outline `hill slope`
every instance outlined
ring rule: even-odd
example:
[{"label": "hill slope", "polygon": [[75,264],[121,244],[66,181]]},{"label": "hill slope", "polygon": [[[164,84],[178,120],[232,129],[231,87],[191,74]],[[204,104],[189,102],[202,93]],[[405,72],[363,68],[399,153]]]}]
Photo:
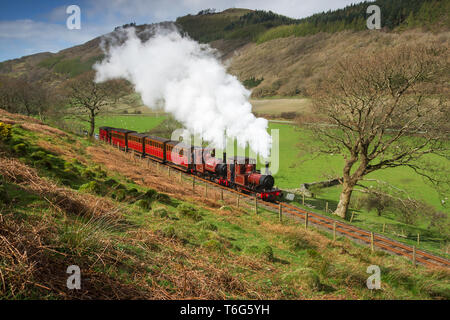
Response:
[{"label": "hill slope", "polygon": [[[241,202],[240,209],[235,206],[235,199],[225,195],[225,202],[217,201],[218,192],[210,189],[206,200],[201,185],[192,193],[192,181],[168,178],[167,172],[109,146],[49,127],[34,119],[5,112],[0,109],[0,125],[12,124],[11,135],[3,135],[0,144],[0,207],[0,267],[2,271],[0,297],[10,299],[36,298],[41,299],[171,299],[194,298],[217,299],[239,298],[250,299],[329,299],[397,299],[423,298],[448,299],[448,270],[413,269],[407,260],[379,252],[373,253],[345,239],[332,240],[329,236],[286,220],[280,224],[276,215],[262,210],[255,216],[251,206]],[[368,290],[366,285],[368,265],[379,265],[382,273],[382,290]],[[68,290],[66,269],[70,265],[78,265],[81,270],[81,289],[77,291]]]},{"label": "hill slope", "polygon": [[[254,90],[253,97],[260,97],[276,95],[287,96],[306,94],[306,88],[318,77],[319,71],[326,70],[334,58],[350,52],[353,48],[376,46],[381,47],[409,41],[437,41],[448,42],[450,0],[426,0],[404,1],[379,0],[349,6],[339,10],[320,13],[304,19],[293,19],[270,12],[244,9],[229,9],[219,13],[190,15],[178,18],[176,22],[179,28],[198,41],[205,42],[218,49],[223,59],[230,66],[229,71]],[[0,75],[19,77],[26,77],[33,81],[40,81],[47,85],[57,86],[69,78],[76,76],[91,69],[92,65],[104,56],[99,47],[101,36],[84,44],[63,50],[55,54],[49,53],[42,53],[0,63]],[[383,23],[384,28],[382,32],[365,30],[366,7],[373,3],[380,5],[382,9]],[[150,25],[136,26],[139,33]]]}]

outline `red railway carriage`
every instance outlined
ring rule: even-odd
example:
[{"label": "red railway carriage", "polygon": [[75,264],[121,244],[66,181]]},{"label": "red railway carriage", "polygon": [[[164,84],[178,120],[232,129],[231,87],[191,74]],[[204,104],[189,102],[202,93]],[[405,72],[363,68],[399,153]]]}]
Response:
[{"label": "red railway carriage", "polygon": [[143,155],[145,151],[145,138],[148,136],[145,134],[133,132],[128,134],[128,149],[141,154]]},{"label": "red railway carriage", "polygon": [[193,158],[193,151],[194,147],[186,145],[182,143],[175,141],[170,141],[165,143],[165,153],[166,161],[185,171],[190,171],[191,173],[194,169],[194,165],[192,160]]},{"label": "red railway carriage", "polygon": [[111,127],[103,126],[99,128],[99,139],[108,143],[111,143]]},{"label": "red railway carriage", "polygon": [[160,137],[147,135],[144,140],[145,140],[145,154],[149,157],[154,159],[160,162],[164,162],[166,158],[165,153],[166,151],[165,144],[170,141],[169,139],[165,139]]},{"label": "red railway carriage", "polygon": [[119,146],[122,149],[126,149],[124,150],[128,151],[127,145],[128,139],[128,135],[136,131],[131,131],[131,130],[116,128],[111,128],[111,144],[115,146]]}]

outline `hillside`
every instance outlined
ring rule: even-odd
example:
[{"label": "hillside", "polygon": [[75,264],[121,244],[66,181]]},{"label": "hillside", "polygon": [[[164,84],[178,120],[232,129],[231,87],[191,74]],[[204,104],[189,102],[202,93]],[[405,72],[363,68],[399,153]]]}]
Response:
[{"label": "hillside", "polygon": [[[218,190],[210,189],[206,198],[201,184],[192,192],[192,182],[185,176],[179,184],[177,174],[169,180],[167,171],[103,144],[50,127],[34,119],[0,110],[2,133],[0,144],[1,203],[0,226],[0,266],[2,271],[0,296],[9,299],[36,298],[41,299],[184,299],[188,298],[203,299],[318,299],[448,299],[448,270],[415,268],[405,259],[369,250],[343,238],[333,242],[330,236],[312,228],[305,230],[302,225],[286,219],[280,223],[276,214],[262,210],[256,216],[251,206],[242,202],[238,209],[234,198],[225,193],[223,202],[218,201]],[[366,290],[367,270],[368,265],[379,265],[382,273],[382,290]],[[68,265],[79,265],[82,277],[81,290],[74,292],[66,288]]]},{"label": "hillside", "polygon": [[[325,72],[335,59],[359,47],[376,47],[380,48],[394,44],[406,43],[414,39],[425,42],[434,41],[448,43],[449,18],[448,16],[450,0],[420,0],[411,1],[399,0],[395,1],[379,0],[374,2],[382,7],[383,31],[369,31],[365,29],[365,8],[372,2],[349,6],[339,10],[320,13],[304,19],[292,19],[275,13],[248,9],[229,9],[219,13],[205,13],[180,17],[175,22],[181,30],[200,42],[205,42],[218,49],[223,61],[229,65],[229,71],[238,77],[249,88],[253,89],[253,97],[282,96],[303,96],[308,94],[307,88],[320,77],[320,72]],[[101,36],[84,44],[63,50],[55,54],[46,52],[7,61],[0,63],[0,75],[23,77],[55,87],[69,79],[90,70],[93,64],[104,57],[99,45]],[[138,33],[152,25],[137,26]],[[105,36],[113,36],[113,32]]]}]

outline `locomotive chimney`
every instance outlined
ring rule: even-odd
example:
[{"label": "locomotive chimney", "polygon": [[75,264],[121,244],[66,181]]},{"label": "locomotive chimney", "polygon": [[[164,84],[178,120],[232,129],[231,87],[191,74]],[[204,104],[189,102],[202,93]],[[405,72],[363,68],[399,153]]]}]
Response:
[{"label": "locomotive chimney", "polygon": [[227,161],[226,156],[226,152],[223,152],[223,163],[227,164],[226,163],[226,159]]},{"label": "locomotive chimney", "polygon": [[268,175],[269,175],[269,162],[266,162],[265,165],[265,174]]}]

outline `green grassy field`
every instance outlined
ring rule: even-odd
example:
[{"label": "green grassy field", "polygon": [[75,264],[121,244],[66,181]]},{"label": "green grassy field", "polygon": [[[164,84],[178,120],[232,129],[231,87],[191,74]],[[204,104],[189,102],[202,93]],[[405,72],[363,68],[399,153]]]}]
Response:
[{"label": "green grassy field", "polygon": [[[96,133],[98,133],[98,128],[102,126],[107,126],[119,128],[123,128],[137,131],[138,132],[145,132],[155,127],[161,123],[167,116],[161,115],[115,115],[113,116],[101,116],[96,119]],[[88,129],[88,123],[82,124]]]}]

